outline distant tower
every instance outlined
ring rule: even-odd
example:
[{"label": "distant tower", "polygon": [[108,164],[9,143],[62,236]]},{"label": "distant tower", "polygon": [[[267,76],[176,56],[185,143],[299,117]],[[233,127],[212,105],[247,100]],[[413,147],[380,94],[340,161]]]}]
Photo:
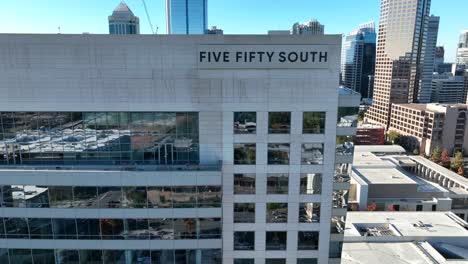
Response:
[{"label": "distant tower", "polygon": [[324,33],[324,25],[320,24],[319,20],[314,19],[307,22],[301,23],[298,22],[293,25],[292,30],[292,34],[299,35],[323,35]]},{"label": "distant tower", "polygon": [[167,34],[205,34],[207,30],[207,0],[166,0],[166,18]]},{"label": "distant tower", "polygon": [[436,46],[437,42],[440,17],[436,16],[430,16],[428,19],[427,33],[425,46],[423,47],[422,54],[423,58],[422,63],[422,70],[420,87],[417,93],[417,102],[422,103],[431,103],[432,80],[434,69],[434,65],[436,50]]},{"label": "distant tower", "polygon": [[135,16],[126,3],[122,2],[114,9],[112,15],[108,17],[109,23],[109,34],[115,34],[119,35],[130,34],[140,34],[139,25],[139,17]]},{"label": "distant tower", "polygon": [[458,44],[457,48],[456,63],[459,64],[468,65],[468,30],[464,30],[460,35],[459,43]]}]

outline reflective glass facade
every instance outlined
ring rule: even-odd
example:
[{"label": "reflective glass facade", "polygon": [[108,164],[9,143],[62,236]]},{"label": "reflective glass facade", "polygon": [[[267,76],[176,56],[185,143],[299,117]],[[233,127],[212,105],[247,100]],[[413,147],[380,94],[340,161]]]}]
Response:
[{"label": "reflective glass facade", "polygon": [[199,164],[198,129],[198,113],[190,112],[28,112],[0,112],[0,164],[7,164],[64,165],[68,164],[107,165],[128,165],[139,164],[154,165]]},{"label": "reflective glass facade", "polygon": [[207,0],[166,0],[167,34],[204,34],[207,29]]}]

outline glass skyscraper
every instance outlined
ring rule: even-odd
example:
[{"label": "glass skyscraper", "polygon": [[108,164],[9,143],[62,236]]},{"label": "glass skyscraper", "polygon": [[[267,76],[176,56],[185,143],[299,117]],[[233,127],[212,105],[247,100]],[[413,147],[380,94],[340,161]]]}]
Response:
[{"label": "glass skyscraper", "polygon": [[341,84],[360,93],[363,98],[372,98],[372,90],[368,88],[373,86],[369,85],[369,80],[373,80],[368,76],[373,76],[375,67],[376,37],[374,22],[371,22],[360,25],[359,28],[349,33],[346,37],[343,44],[341,67]]},{"label": "glass skyscraper", "polygon": [[207,0],[166,0],[166,16],[167,34],[204,34],[207,29]]},{"label": "glass skyscraper", "polygon": [[136,16],[134,14],[127,5],[126,3],[122,2],[116,7],[111,16],[108,17],[109,23],[109,34],[115,34],[119,35],[128,34],[139,34],[139,18]]},{"label": "glass skyscraper", "polygon": [[417,95],[417,103],[431,103],[432,83],[435,57],[439,25],[440,17],[434,16],[430,16],[428,22],[427,35],[425,48],[424,53],[424,61],[422,65],[422,75],[420,88]]},{"label": "glass skyscraper", "polygon": [[468,65],[468,30],[464,30],[460,35],[459,42],[457,48],[457,53],[456,60],[457,64],[461,64]]},{"label": "glass skyscraper", "polygon": [[416,101],[420,87],[420,83],[424,59],[425,42],[427,38],[427,34],[430,10],[430,0],[381,0],[381,9],[378,38],[373,99],[373,103],[366,115],[367,121],[388,126],[391,107],[392,103],[412,103]]}]

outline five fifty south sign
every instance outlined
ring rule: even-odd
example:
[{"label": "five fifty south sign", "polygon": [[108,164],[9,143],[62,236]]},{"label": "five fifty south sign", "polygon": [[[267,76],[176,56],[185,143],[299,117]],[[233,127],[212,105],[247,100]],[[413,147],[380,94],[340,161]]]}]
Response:
[{"label": "five fifty south sign", "polygon": [[329,68],[330,53],[327,45],[200,45],[198,49],[197,60],[198,68],[203,69],[240,69],[244,68],[249,69],[285,69],[289,68],[298,69],[302,68],[306,69],[311,68]]}]

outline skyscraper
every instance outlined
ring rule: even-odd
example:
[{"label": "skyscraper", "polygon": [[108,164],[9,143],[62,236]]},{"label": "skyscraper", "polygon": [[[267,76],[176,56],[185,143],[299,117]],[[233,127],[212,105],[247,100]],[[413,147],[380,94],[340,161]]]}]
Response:
[{"label": "skyscraper", "polygon": [[435,54],[435,58],[434,63],[435,65],[444,63],[444,61],[445,51],[444,46],[436,46]]},{"label": "skyscraper", "polygon": [[430,16],[428,21],[427,34],[425,46],[423,52],[422,50],[424,59],[422,63],[422,76],[419,90],[417,96],[417,102],[422,103],[431,103],[432,81],[434,69],[434,65],[438,33],[440,17],[434,16]]},{"label": "skyscraper", "polygon": [[411,103],[417,100],[422,72],[425,39],[427,38],[427,30],[430,8],[430,0],[381,0],[381,7],[376,60],[373,103],[366,115],[366,119],[372,123],[376,123],[388,126],[390,112],[392,103]]},{"label": "skyscraper", "polygon": [[457,64],[461,64],[468,65],[468,30],[464,30],[460,35],[459,42],[457,47],[456,62]]},{"label": "skyscraper", "polygon": [[205,34],[207,27],[207,0],[166,0],[166,18],[167,34]]},{"label": "skyscraper", "polygon": [[354,146],[353,142],[360,96],[350,89],[338,89],[341,35],[309,36],[302,37],[206,35],[166,36],[122,35],[118,41],[111,35],[41,35],[0,34],[0,50],[7,50],[0,61],[0,171],[0,263],[57,263],[144,264],[340,263]]},{"label": "skyscraper", "polygon": [[341,75],[341,84],[360,93],[362,98],[372,98],[372,91],[369,90],[369,81],[373,79],[368,77],[374,75],[375,65],[376,39],[375,26],[373,22],[361,24],[359,28],[349,33],[345,38],[342,50]]},{"label": "skyscraper", "polygon": [[139,23],[139,17],[135,16],[126,3],[122,2],[114,9],[112,15],[108,17],[109,23],[109,33],[112,34],[122,35],[123,34],[140,34]]},{"label": "skyscraper", "polygon": [[324,25],[320,24],[319,20],[314,19],[303,23],[296,22],[293,26],[291,32],[296,35],[323,35],[324,33]]}]

